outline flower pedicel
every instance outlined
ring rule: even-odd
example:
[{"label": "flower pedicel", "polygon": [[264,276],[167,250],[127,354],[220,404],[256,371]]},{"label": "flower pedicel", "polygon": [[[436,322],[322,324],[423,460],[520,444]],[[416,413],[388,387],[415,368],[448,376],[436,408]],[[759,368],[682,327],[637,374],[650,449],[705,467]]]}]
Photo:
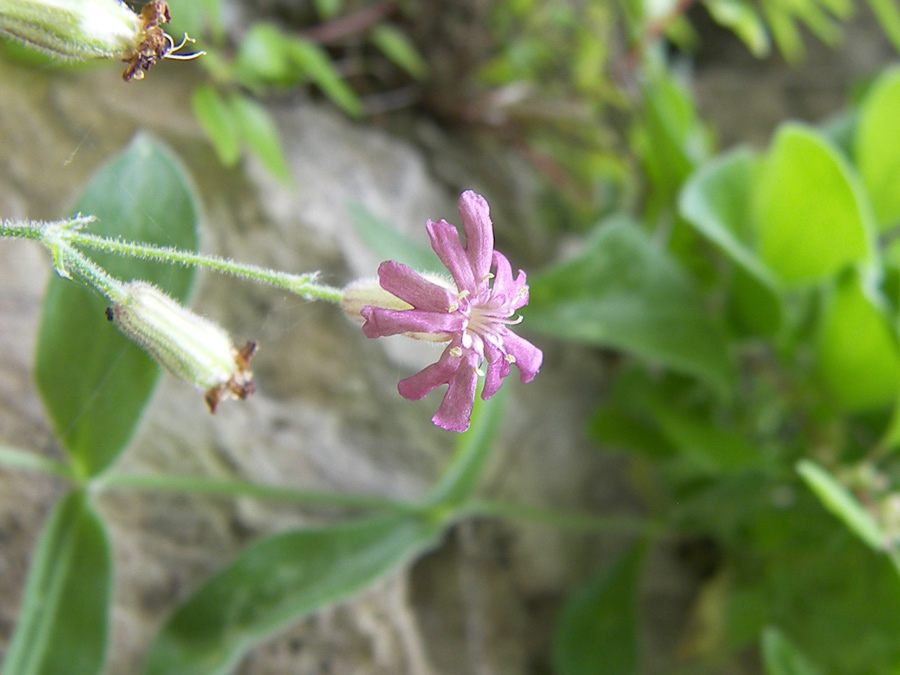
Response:
[{"label": "flower pedicel", "polygon": [[[485,376],[482,399],[490,399],[509,374],[511,365],[517,365],[522,382],[531,382],[542,364],[542,352],[508,328],[520,322],[514,313],[529,302],[525,273],[520,270],[514,279],[508,258],[493,249],[493,233],[488,204],[481,195],[466,190],[459,198],[458,206],[466,241],[463,245],[456,227],[444,220],[427,222],[426,227],[434,250],[451,275],[451,279],[421,275],[405,265],[392,261],[382,263],[377,270],[381,289],[364,290],[361,285],[351,285],[345,295],[345,308],[366,320],[361,330],[370,338],[402,334],[415,338],[448,343],[438,361],[398,384],[399,394],[410,400],[419,400],[438,387],[447,384],[448,389],[432,421],[444,429],[461,432],[469,428],[478,376]],[[357,309],[359,302],[372,302]]]}]

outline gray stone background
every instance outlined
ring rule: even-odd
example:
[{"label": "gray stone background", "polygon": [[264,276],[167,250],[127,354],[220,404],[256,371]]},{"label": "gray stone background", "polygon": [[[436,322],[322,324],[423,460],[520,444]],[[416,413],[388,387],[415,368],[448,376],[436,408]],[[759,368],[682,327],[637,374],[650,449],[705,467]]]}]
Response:
[{"label": "gray stone background", "polygon": [[[466,146],[426,119],[415,120],[404,136],[347,120],[327,105],[297,99],[271,106],[286,144],[293,181],[290,188],[276,182],[251,159],[233,171],[221,168],[190,113],[190,90],[201,76],[197,65],[165,63],[139,83],[123,84],[115,67],[70,71],[35,69],[0,61],[0,217],[56,219],[66,214],[94,171],[144,129],[170,145],[195,179],[204,207],[201,248],[208,252],[295,272],[322,269],[324,282],[339,285],[374,273],[378,262],[356,237],[345,204],[353,199],[423,242],[425,218],[456,220],[455,197],[462,188],[475,188],[490,199],[500,247],[518,267],[552,259],[554,248],[529,239],[540,228],[531,210],[534,178],[513,156]],[[260,391],[246,403],[228,402],[211,418],[197,392],[165,375],[133,445],[120,461],[121,470],[182,473],[409,498],[422,495],[448,458],[455,437],[429,424],[437,398],[411,404],[396,395],[396,381],[427,361],[385,341],[369,341],[337,309],[243,282],[203,274],[193,305],[228,328],[238,342],[251,336],[262,343],[254,367]],[[518,522],[487,520],[462,524],[448,533],[440,548],[350,601],[298,622],[248,656],[237,671],[246,675],[301,673],[478,674],[549,673],[547,657],[555,615],[567,593],[629,543],[628,537],[578,535]],[[334,514],[252,501],[123,491],[104,496],[99,503],[114,540],[116,579],[108,673],[118,675],[138,672],[143,653],[167,614],[228,557],[259,535],[334,519]],[[515,387],[502,439],[482,488],[484,494],[509,501],[610,514],[639,512],[622,459],[602,454],[583,437],[584,423],[605,392],[603,355],[531,336],[545,351],[545,364],[534,384]],[[758,64],[728,41],[701,54],[697,73],[698,101],[719,126],[726,145],[743,139],[762,145],[778,121],[791,116],[817,121],[842,107],[848,86],[886,64],[892,54],[866,16],[849,30],[845,48],[835,52],[813,45],[805,65],[789,70],[775,58]],[[0,442],[61,458],[32,381],[33,352],[43,290],[51,272],[46,253],[33,243],[0,241]],[[0,654],[11,637],[32,550],[47,511],[62,492],[63,484],[45,476],[0,468]],[[699,574],[672,543],[659,544],[647,564],[642,600],[648,673],[665,671],[686,639]]]}]

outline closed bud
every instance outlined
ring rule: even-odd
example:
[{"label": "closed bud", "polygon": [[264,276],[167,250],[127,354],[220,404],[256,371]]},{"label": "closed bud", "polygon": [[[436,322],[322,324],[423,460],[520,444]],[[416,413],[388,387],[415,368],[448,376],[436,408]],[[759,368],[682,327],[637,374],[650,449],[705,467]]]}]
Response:
[{"label": "closed bud", "polygon": [[148,282],[134,281],[124,285],[120,300],[107,309],[107,317],[127,337],[139,345],[172,374],[206,391],[205,400],[213,414],[220,401],[227,398],[244,399],[255,390],[248,362],[257,349],[257,343],[249,340],[241,350],[235,349],[231,339],[221,327],[189,310]]},{"label": "closed bud", "polygon": [[358,280],[344,287],[341,305],[349,319],[361,324],[365,321],[361,313],[363,307],[372,306],[401,310],[410,309],[412,306],[380,287],[378,278]]}]

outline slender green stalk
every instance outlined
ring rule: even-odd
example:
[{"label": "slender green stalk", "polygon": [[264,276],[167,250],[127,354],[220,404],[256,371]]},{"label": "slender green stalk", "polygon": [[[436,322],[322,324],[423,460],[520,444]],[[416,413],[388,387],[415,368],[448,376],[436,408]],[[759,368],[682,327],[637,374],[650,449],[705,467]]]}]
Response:
[{"label": "slender green stalk", "polygon": [[40,221],[15,221],[4,219],[0,219],[0,237],[5,238],[22,238],[37,241],[42,241],[44,237],[43,230],[46,224]]},{"label": "slender green stalk", "polygon": [[324,506],[407,514],[421,514],[426,508],[417,504],[383,497],[297,489],[286,487],[270,486],[232,480],[188,476],[109,473],[97,478],[91,485],[94,490],[129,489],[204,494],[225,497],[251,497],[265,500],[284,501],[311,506]]},{"label": "slender green stalk", "polygon": [[315,284],[318,273],[294,274],[272,270],[250,264],[236,262],[219,257],[178,250],[173,248],[128,242],[80,232],[71,232],[66,235],[68,240],[77,245],[101,251],[172,264],[201,267],[227,275],[243,278],[278,287],[309,299],[319,299],[339,304],[343,295],[341,289]]},{"label": "slender green stalk", "polygon": [[43,457],[33,452],[0,445],[0,465],[9,467],[43,472],[69,479],[75,479],[71,467],[61,462]]},{"label": "slender green stalk", "polygon": [[110,285],[108,276],[104,280],[102,270],[88,261],[82,253],[74,252],[74,246],[163,263],[199,267],[220,273],[274,286],[308,299],[315,299],[340,304],[343,297],[342,289],[315,283],[319,273],[293,274],[229,260],[216,256],[202,254],[171,248],[131,242],[91,234],[79,231],[80,227],[90,222],[93,218],[80,216],[74,219],[52,222],[30,221],[17,222],[6,220],[0,221],[0,238],[17,238],[38,241],[51,251],[58,271],[63,275],[67,274],[67,264],[74,266],[84,279],[93,285],[98,282],[97,290],[115,292],[116,288]]},{"label": "slender green stalk", "polygon": [[67,277],[71,276],[70,270],[90,287],[112,302],[120,302],[125,295],[124,284],[110,275],[102,268],[65,242],[59,242],[54,249],[54,263],[59,274]]}]

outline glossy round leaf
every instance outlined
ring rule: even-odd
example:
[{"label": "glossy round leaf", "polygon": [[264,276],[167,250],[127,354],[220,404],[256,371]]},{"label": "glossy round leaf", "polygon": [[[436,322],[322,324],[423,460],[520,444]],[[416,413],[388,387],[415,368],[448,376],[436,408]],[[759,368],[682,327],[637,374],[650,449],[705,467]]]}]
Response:
[{"label": "glossy round leaf", "polygon": [[780,129],[764,162],[755,196],[760,257],[787,286],[799,286],[817,282],[847,266],[868,259],[871,254],[871,241],[875,227],[870,205],[856,175],[837,150],[816,131],[796,124],[786,124]]}]

